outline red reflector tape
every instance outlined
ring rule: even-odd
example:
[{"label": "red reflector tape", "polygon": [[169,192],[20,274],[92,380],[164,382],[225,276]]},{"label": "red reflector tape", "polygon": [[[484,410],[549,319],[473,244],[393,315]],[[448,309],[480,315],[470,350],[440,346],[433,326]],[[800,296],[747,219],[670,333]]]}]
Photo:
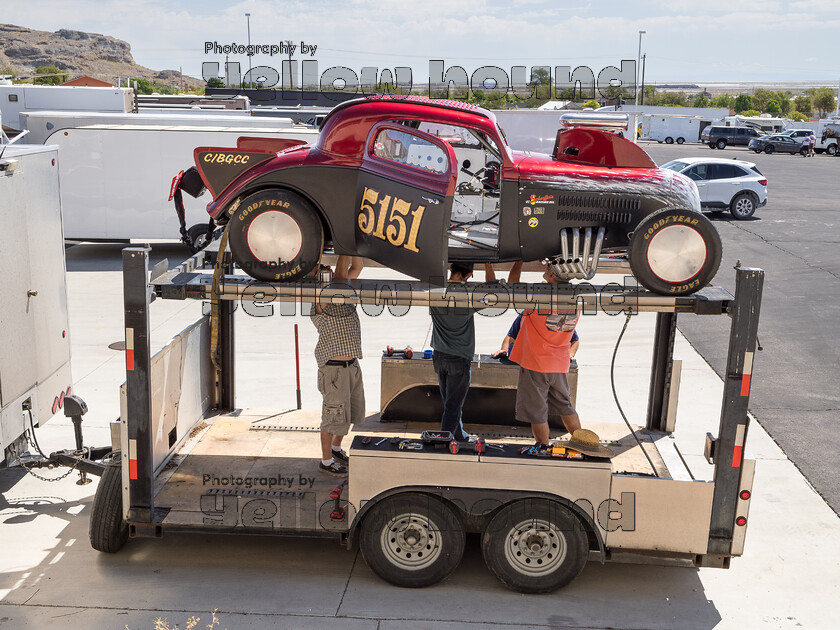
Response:
[{"label": "red reflector tape", "polygon": [[742,396],[749,396],[750,387],[751,375],[747,374],[742,375],[742,380],[740,394]]},{"label": "red reflector tape", "polygon": [[133,328],[126,328],[125,331],[126,355],[126,371],[134,371],[134,339]]},{"label": "red reflector tape", "polygon": [[137,459],[129,459],[129,476],[131,480],[135,480],[138,478],[137,471]]},{"label": "red reflector tape", "polygon": [[732,467],[740,467],[742,459],[742,454],[743,446],[735,446],[733,452],[733,456]]}]

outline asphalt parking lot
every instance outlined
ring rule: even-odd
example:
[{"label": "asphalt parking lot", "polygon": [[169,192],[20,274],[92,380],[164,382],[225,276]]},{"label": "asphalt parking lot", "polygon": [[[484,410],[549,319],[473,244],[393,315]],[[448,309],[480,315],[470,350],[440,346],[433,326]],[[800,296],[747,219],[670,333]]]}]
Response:
[{"label": "asphalt parking lot", "polygon": [[[749,220],[736,222],[728,212],[711,216],[723,239],[723,258],[716,281],[731,290],[734,277],[729,271],[739,259],[744,266],[760,267],[766,271],[759,337],[764,351],[757,357],[749,408],[780,446],[837,513],[840,509],[840,430],[840,390],[836,387],[840,366],[840,327],[840,187],[840,158],[820,154],[806,159],[798,155],[758,154],[738,146],[715,151],[702,144],[673,145],[641,143],[659,165],[680,157],[732,158],[753,162],[768,179],[768,203]],[[683,318],[678,327],[720,375],[725,367],[725,358],[713,340],[725,330],[726,322]]]}]

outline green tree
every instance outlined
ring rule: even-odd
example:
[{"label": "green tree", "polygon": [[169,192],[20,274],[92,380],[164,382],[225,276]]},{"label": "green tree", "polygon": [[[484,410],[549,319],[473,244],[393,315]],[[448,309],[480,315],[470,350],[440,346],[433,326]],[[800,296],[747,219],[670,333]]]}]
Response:
[{"label": "green tree", "polygon": [[824,87],[820,88],[812,88],[808,90],[809,97],[811,96],[814,108],[818,112],[821,117],[823,117],[835,109],[836,105],[835,104],[834,92],[831,88]]},{"label": "green tree", "polygon": [[151,94],[154,90],[154,86],[150,80],[142,77],[137,77],[129,79],[129,86],[135,87],[135,91],[139,94],[143,94],[146,95]]},{"label": "green tree", "polygon": [[582,102],[582,107],[587,108],[597,109],[601,106],[600,105],[597,101],[593,100],[590,100],[583,103]]},{"label": "green tree", "polygon": [[765,112],[772,114],[780,114],[782,111],[778,101],[774,99],[770,99],[765,108]]},{"label": "green tree", "polygon": [[647,85],[645,87],[644,85],[641,101],[644,104],[653,106],[658,104],[658,94],[655,86]]},{"label": "green tree", "polygon": [[758,88],[754,90],[752,97],[752,108],[762,112],[766,112],[768,102],[775,97],[775,93],[769,90],[761,88]]},{"label": "green tree", "polygon": [[795,97],[794,102],[796,113],[801,113],[806,115],[810,115],[813,110],[813,106],[812,101],[810,96],[806,95],[803,95]]},{"label": "green tree", "polygon": [[41,75],[33,79],[33,84],[48,85],[58,85],[67,81],[68,79],[68,74],[62,71],[54,65],[36,67],[35,71],[36,75]]},{"label": "green tree", "polygon": [[791,93],[787,92],[777,91],[775,100],[778,102],[782,114],[787,115],[793,109],[793,105],[791,101]]},{"label": "green tree", "polygon": [[736,97],[733,107],[736,113],[741,113],[747,110],[751,110],[753,107],[752,97],[746,94],[742,94]]},{"label": "green tree", "polygon": [[533,98],[546,101],[551,100],[553,95],[552,88],[552,79],[550,70],[543,68],[535,68],[532,72],[530,85]]},{"label": "green tree", "polygon": [[214,88],[221,88],[225,87],[224,82],[220,78],[216,77],[211,77],[207,82],[207,87]]},{"label": "green tree", "polygon": [[788,114],[788,118],[794,121],[799,122],[803,122],[808,121],[808,117],[798,111],[794,110]]},{"label": "green tree", "polygon": [[704,94],[699,94],[692,102],[692,107],[700,108],[704,108],[710,106],[710,102]]},{"label": "green tree", "polygon": [[755,117],[760,116],[761,111],[760,113],[758,110],[752,109],[748,109],[741,112],[740,113],[741,115],[747,117]]},{"label": "green tree", "polygon": [[724,94],[713,98],[710,103],[712,107],[733,109],[735,103],[735,99],[732,95]]},{"label": "green tree", "polygon": [[676,106],[681,107],[687,105],[687,98],[684,92],[663,92],[658,99],[658,104],[665,106]]}]

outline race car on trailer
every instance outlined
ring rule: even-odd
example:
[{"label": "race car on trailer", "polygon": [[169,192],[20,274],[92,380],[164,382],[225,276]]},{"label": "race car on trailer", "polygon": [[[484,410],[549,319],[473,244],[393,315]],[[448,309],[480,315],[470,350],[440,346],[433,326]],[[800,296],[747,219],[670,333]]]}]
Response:
[{"label": "race car on trailer", "polygon": [[195,197],[208,188],[214,198],[206,207],[215,224],[226,227],[234,261],[252,277],[266,281],[293,281],[305,276],[318,262],[327,241],[337,253],[363,256],[426,282],[442,284],[448,261],[491,262],[547,260],[562,279],[590,279],[597,271],[601,254],[628,258],[631,271],[651,291],[673,295],[690,294],[711,282],[721,259],[721,243],[714,226],[702,215],[696,186],[687,177],[659,168],[636,144],[599,129],[575,128],[558,132],[551,155],[512,151],[492,112],[470,104],[419,97],[380,96],[349,101],[334,108],[323,123],[317,143],[290,146],[252,139],[235,150],[199,146],[194,153],[196,168],[176,177],[172,191],[178,208],[182,188]]}]

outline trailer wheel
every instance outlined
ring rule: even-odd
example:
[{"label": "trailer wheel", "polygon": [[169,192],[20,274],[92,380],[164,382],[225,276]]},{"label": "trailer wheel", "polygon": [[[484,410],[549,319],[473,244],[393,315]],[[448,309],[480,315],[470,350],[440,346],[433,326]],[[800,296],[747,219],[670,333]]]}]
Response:
[{"label": "trailer wheel", "polygon": [[387,498],[377,503],[363,520],[361,527],[360,546],[366,563],[381,578],[397,586],[416,588],[432,585],[444,579],[456,569],[462,559],[465,543],[465,531],[461,520],[451,507],[434,496],[416,493],[408,493]]},{"label": "trailer wheel", "polygon": [[685,139],[682,137],[678,137],[676,141],[677,145],[681,145],[685,143]]},{"label": "trailer wheel", "polygon": [[674,140],[672,137],[669,136],[665,138],[665,143],[668,144],[673,144]]},{"label": "trailer wheel", "polygon": [[644,287],[654,292],[670,295],[684,295],[693,293],[707,285],[715,276],[721,260],[722,246],[719,234],[709,219],[700,213],[691,211],[664,209],[645,217],[635,229],[630,244],[630,266],[634,275]]},{"label": "trailer wheel", "polygon": [[570,510],[560,504],[545,500],[528,499],[504,506],[488,523],[482,535],[482,552],[486,565],[498,579],[513,590],[525,593],[547,593],[558,589],[568,584],[577,577],[585,565],[588,554],[588,538],[581,522]]},{"label": "trailer wheel", "polygon": [[127,522],[123,519],[122,500],[122,478],[120,453],[116,452],[106,465],[95,494],[92,506],[89,524],[89,535],[91,546],[98,551],[108,553],[114,553],[120,550],[128,539],[129,531]]},{"label": "trailer wheel", "polygon": [[194,225],[187,230],[192,244],[190,248],[191,253],[195,254],[205,248],[209,242],[207,237],[208,227],[206,223],[204,224],[198,224]]},{"label": "trailer wheel", "polygon": [[256,279],[266,281],[293,281],[303,277],[319,262],[323,247],[323,228],[319,217],[314,207],[299,195],[285,190],[269,189],[257,192],[241,201],[236,212],[231,218],[229,237],[231,251],[235,260],[244,271]]}]

